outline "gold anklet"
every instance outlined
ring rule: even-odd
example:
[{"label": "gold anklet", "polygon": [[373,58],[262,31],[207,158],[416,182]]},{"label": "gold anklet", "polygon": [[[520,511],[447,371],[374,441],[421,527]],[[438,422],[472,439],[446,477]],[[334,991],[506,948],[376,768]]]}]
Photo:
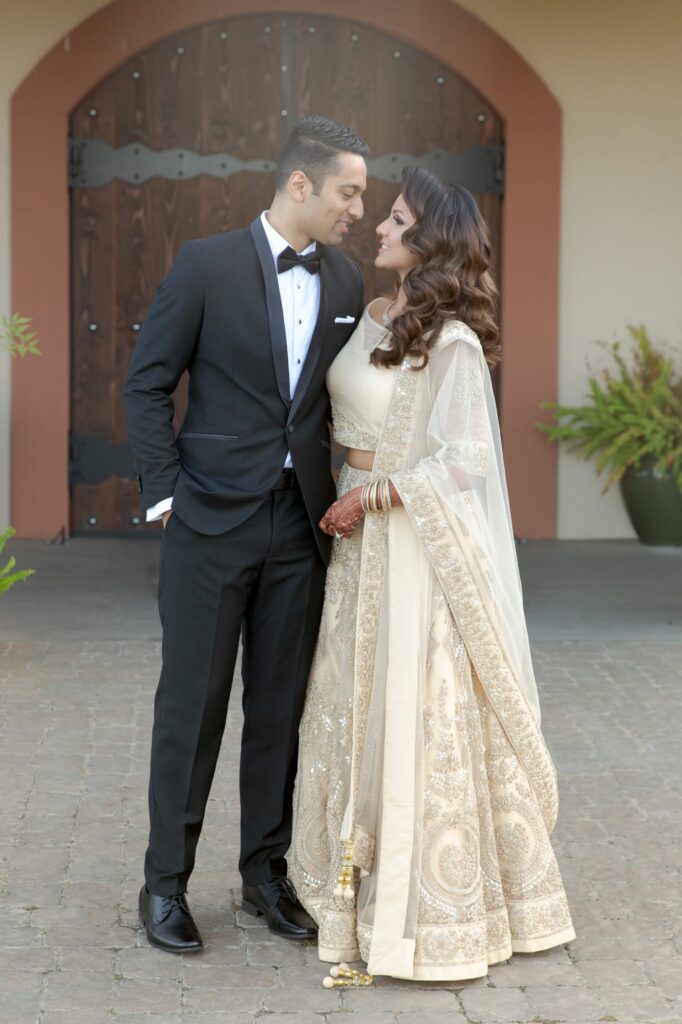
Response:
[{"label": "gold anklet", "polygon": [[351,840],[344,841],[344,852],[341,864],[341,867],[337,882],[333,890],[333,896],[337,898],[342,898],[349,902],[354,899],[355,894],[353,884],[353,845]]}]

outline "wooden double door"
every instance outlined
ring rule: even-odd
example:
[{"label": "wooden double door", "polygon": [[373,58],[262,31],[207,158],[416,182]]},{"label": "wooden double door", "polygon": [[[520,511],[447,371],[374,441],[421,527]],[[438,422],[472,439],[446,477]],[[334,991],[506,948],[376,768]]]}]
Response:
[{"label": "wooden double door", "polygon": [[[499,253],[503,188],[503,123],[481,96],[458,75],[426,53],[373,28],[330,17],[293,14],[233,18],[200,26],[163,40],[120,67],[85,98],[70,118],[72,364],[71,461],[71,530],[75,533],[137,533],[147,530],[139,506],[122,393],[131,352],[157,286],[184,240],[243,227],[268,206],[274,190],[276,155],[290,125],[297,117],[315,112],[345,122],[366,138],[372,148],[364,216],[344,243],[344,249],[364,267],[368,298],[387,290],[391,279],[374,269],[375,227],[385,216],[397,192],[403,166],[415,162],[431,168],[445,180],[462,182],[476,194]],[[176,398],[176,421],[181,422],[185,390],[181,381]]]}]

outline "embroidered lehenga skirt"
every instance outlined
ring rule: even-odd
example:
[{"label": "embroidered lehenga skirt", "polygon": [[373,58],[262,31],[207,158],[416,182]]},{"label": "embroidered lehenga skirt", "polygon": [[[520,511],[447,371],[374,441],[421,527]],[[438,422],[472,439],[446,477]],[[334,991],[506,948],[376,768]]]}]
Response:
[{"label": "embroidered lehenga skirt", "polygon": [[[302,901],[319,925],[319,956],[323,961],[366,960],[372,973],[426,980],[456,980],[486,975],[489,965],[509,958],[514,951],[533,952],[568,942],[575,934],[544,817],[528,773],[479,680],[436,573],[422,551],[405,509],[391,511],[391,530],[383,556],[378,648],[362,652],[362,622],[357,621],[364,529],[335,543],[327,581],[324,614],[303,718],[289,869]],[[355,771],[358,781],[353,812],[354,899],[334,896],[343,852],[342,835]],[[370,478],[368,474],[344,466],[339,483],[340,494]],[[372,660],[371,682],[358,694],[358,658]]]}]

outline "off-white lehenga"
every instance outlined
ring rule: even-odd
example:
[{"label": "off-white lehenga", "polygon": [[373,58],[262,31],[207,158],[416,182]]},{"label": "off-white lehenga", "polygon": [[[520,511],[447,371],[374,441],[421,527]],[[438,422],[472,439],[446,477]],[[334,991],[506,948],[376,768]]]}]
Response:
[{"label": "off-white lehenga", "polygon": [[[444,329],[425,370],[416,370],[409,360],[397,368],[372,367],[368,354],[386,335],[368,311],[328,372],[336,440],[347,447],[376,451],[372,474],[343,466],[338,483],[339,495],[373,477],[390,477],[404,504],[387,513],[369,514],[350,538],[335,541],[327,580],[324,611],[302,723],[289,870],[303,904],[319,924],[319,957],[324,961],[366,960],[370,973],[422,980],[454,980],[477,977],[516,951],[533,953],[575,938],[563,886],[549,838],[557,816],[556,776],[542,735],[508,506],[496,412],[487,368],[477,336],[465,324],[453,320]],[[333,895],[346,838],[352,845],[356,900]]]}]

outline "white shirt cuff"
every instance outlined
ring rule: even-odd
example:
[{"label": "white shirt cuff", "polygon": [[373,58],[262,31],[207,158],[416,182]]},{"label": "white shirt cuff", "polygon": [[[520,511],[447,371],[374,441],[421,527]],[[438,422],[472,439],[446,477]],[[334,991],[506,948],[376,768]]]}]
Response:
[{"label": "white shirt cuff", "polygon": [[164,499],[148,509],[146,513],[146,521],[151,522],[160,519],[165,512],[171,510],[173,500],[172,497]]}]

